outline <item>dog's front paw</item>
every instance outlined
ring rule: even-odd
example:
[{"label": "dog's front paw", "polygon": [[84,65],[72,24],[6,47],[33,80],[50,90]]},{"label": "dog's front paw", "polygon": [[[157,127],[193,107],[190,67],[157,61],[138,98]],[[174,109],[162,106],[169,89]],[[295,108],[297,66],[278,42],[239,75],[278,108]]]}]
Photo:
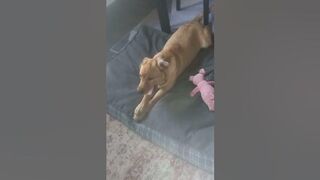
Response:
[{"label": "dog's front paw", "polygon": [[134,120],[139,121],[143,119],[146,114],[146,111],[143,105],[141,104],[139,104],[135,109],[133,117]]}]

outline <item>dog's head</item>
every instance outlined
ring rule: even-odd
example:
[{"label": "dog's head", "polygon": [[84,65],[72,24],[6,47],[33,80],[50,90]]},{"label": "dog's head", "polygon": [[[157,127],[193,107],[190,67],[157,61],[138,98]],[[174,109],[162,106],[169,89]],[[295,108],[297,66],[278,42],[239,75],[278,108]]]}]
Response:
[{"label": "dog's head", "polygon": [[163,71],[163,70],[169,66],[169,62],[166,61],[160,58],[144,58],[140,66],[140,70],[139,74],[140,78],[140,82],[137,89],[138,92],[142,92],[146,95],[152,95],[154,91],[155,88],[159,88],[157,87],[165,82],[165,75]]}]

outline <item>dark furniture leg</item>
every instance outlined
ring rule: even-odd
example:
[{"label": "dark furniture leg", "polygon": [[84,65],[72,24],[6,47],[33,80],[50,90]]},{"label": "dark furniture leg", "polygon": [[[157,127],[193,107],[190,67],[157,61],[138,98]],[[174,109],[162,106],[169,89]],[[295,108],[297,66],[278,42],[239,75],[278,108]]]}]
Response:
[{"label": "dark furniture leg", "polygon": [[177,11],[181,10],[181,0],[176,0],[176,9]]},{"label": "dark furniture leg", "polygon": [[204,25],[208,25],[209,21],[209,0],[203,0],[203,9],[204,7],[203,12],[203,21]]},{"label": "dark furniture leg", "polygon": [[157,9],[159,18],[162,31],[167,33],[171,33],[170,23],[168,10],[167,5],[167,0],[156,0],[157,2]]}]

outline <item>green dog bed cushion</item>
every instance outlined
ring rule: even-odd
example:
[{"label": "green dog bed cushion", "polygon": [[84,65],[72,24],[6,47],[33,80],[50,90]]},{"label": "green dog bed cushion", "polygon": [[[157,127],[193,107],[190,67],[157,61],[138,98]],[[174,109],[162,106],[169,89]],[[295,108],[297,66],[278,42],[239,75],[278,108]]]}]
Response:
[{"label": "green dog bed cushion", "polygon": [[201,50],[194,64],[189,67],[179,78],[175,86],[163,97],[155,105],[144,120],[136,123],[133,119],[133,111],[142,98],[142,94],[138,93],[136,89],[139,82],[139,65],[144,57],[151,57],[157,52],[161,50],[170,35],[164,33],[152,28],[144,26],[139,26],[133,30],[108,52],[106,75],[107,109],[107,113],[119,120],[128,127],[144,138],[198,167],[207,171],[213,174],[213,149],[214,112],[210,112],[207,106],[203,103],[199,94],[194,97],[190,97],[190,93],[195,86],[188,80],[189,76],[197,73],[200,68],[206,69],[206,80],[214,80],[214,73],[213,69],[214,61],[212,48]]}]

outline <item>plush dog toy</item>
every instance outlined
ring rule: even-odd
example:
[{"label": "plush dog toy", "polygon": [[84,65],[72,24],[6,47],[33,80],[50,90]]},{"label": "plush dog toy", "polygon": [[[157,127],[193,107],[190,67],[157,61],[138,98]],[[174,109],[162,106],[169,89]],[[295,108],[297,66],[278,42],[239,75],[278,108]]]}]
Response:
[{"label": "plush dog toy", "polygon": [[205,72],[204,68],[200,69],[198,74],[189,77],[189,80],[193,82],[197,87],[195,87],[192,91],[190,95],[193,97],[195,95],[199,92],[200,92],[202,99],[208,107],[210,111],[214,111],[214,89],[212,85],[214,85],[214,81],[206,81],[204,78]]}]

